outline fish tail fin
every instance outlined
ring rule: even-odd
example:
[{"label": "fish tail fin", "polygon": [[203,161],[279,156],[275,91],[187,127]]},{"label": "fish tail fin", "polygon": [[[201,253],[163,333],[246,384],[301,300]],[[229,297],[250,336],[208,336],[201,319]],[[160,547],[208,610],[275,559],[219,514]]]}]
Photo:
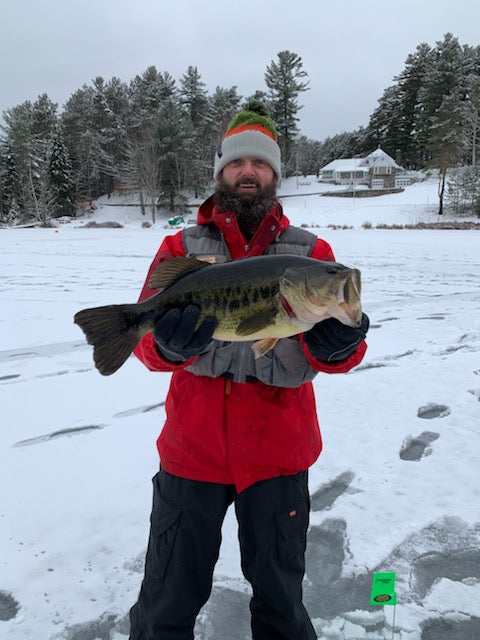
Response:
[{"label": "fish tail fin", "polygon": [[111,375],[120,368],[131,354],[142,336],[139,323],[135,321],[134,305],[126,304],[122,305],[112,305],[82,310],[75,314],[74,321],[84,332],[88,343],[94,346],[93,356],[96,368],[103,375]]}]

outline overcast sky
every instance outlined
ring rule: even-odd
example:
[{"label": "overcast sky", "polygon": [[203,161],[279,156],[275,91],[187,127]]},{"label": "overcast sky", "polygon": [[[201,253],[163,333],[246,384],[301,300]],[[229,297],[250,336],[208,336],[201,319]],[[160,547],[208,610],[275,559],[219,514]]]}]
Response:
[{"label": "overcast sky", "polygon": [[71,94],[97,76],[107,79],[116,76],[127,82],[153,64],[161,72],[168,71],[178,82],[190,64],[197,67],[209,93],[217,86],[228,88],[236,84],[240,96],[248,96],[258,89],[265,90],[264,72],[279,51],[290,50],[300,55],[310,81],[310,90],[301,95],[300,127],[303,134],[317,140],[366,125],[384,90],[403,69],[407,55],[415,52],[417,45],[425,41],[432,47],[449,31],[463,44],[480,45],[480,0],[403,0],[399,2],[344,0],[340,3],[321,0],[243,0],[236,2],[213,0],[98,0],[0,0],[0,21],[3,27],[0,42],[0,112],[45,93],[62,107]]}]

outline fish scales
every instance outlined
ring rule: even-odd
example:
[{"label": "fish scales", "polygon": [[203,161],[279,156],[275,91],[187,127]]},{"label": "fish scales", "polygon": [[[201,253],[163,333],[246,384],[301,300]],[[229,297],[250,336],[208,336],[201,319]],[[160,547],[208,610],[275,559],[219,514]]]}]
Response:
[{"label": "fish scales", "polygon": [[[158,308],[174,306],[185,307],[190,304],[196,304],[200,307],[199,324],[207,317],[216,317],[217,326],[214,337],[221,335],[223,339],[234,338],[236,328],[243,319],[268,309],[273,309],[274,299],[279,291],[278,279],[285,269],[285,265],[279,265],[277,260],[267,260],[265,265],[265,257],[219,264],[213,266],[207,263],[180,277],[158,295],[158,300],[154,300],[155,296],[146,301]],[[243,266],[241,270],[231,267],[239,265]],[[297,263],[297,260],[287,262]]]},{"label": "fish scales", "polygon": [[183,308],[191,304],[199,305],[200,311],[198,325],[207,317],[215,317],[217,324],[214,337],[221,334],[224,339],[235,337],[235,330],[242,320],[267,309],[273,309],[275,297],[279,292],[278,283],[268,287],[263,284],[259,286],[231,289],[225,286],[213,288],[196,288],[195,295],[192,295],[188,292],[172,291],[161,300],[161,306],[157,307],[159,314],[163,313],[162,309],[176,306]]}]

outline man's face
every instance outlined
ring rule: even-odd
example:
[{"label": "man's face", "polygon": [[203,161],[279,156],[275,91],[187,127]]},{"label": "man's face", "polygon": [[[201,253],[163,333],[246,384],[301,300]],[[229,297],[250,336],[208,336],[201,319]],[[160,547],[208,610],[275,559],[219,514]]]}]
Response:
[{"label": "man's face", "polygon": [[276,192],[278,184],[277,176],[269,164],[262,160],[252,157],[245,157],[228,163],[223,169],[217,181],[217,189],[215,195],[215,201],[221,211],[227,211],[235,214],[239,228],[246,238],[251,237],[261,223],[267,212],[277,203]]},{"label": "man's face", "polygon": [[253,157],[244,157],[232,161],[223,168],[222,174],[223,182],[234,193],[246,199],[253,199],[263,194],[264,189],[270,187],[276,181],[276,177],[272,168],[266,161]]}]

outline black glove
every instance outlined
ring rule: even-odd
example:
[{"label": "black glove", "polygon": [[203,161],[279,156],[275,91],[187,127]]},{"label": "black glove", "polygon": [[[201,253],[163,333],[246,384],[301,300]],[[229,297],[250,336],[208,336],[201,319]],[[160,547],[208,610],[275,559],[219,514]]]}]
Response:
[{"label": "black glove", "polygon": [[153,337],[162,356],[173,362],[179,362],[190,359],[203,351],[211,339],[216,326],[216,320],[212,318],[205,318],[196,331],[195,329],[200,313],[200,308],[194,305],[189,305],[185,309],[173,308],[169,309],[156,323],[153,332]]},{"label": "black glove", "polygon": [[335,318],[330,318],[318,323],[310,330],[304,334],[303,338],[312,356],[320,360],[328,362],[334,362],[346,359],[359,345],[365,339],[369,326],[369,319],[367,315],[363,313],[360,327],[350,327],[345,325]]}]

